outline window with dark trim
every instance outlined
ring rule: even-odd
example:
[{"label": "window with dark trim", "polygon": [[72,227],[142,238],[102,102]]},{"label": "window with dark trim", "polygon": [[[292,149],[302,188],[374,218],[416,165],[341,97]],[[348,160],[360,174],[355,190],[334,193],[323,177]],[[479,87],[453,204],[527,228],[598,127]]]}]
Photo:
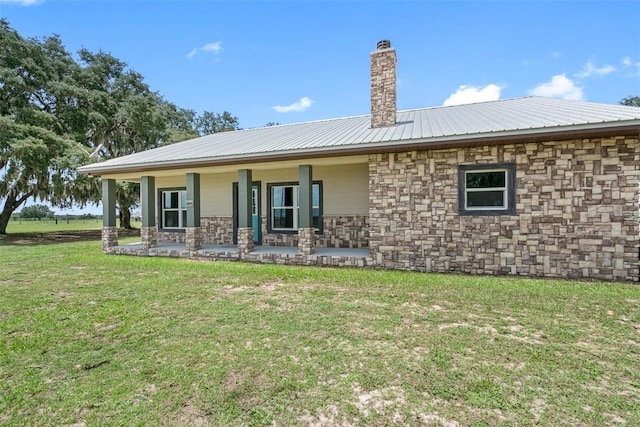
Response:
[{"label": "window with dark trim", "polygon": [[184,229],[187,225],[187,193],[185,188],[170,188],[168,189],[159,189],[159,209],[158,211],[160,228],[169,230],[173,229],[178,230]]},{"label": "window with dark trim", "polygon": [[[269,233],[280,233],[297,232],[299,219],[299,187],[298,183],[267,183],[268,199],[268,207],[267,228]],[[322,232],[322,181],[314,181],[312,191],[313,226],[318,234]]]},{"label": "window with dark trim", "polygon": [[499,164],[475,165],[460,165],[458,172],[458,197],[459,213],[463,215],[515,215],[515,163],[501,163]]}]

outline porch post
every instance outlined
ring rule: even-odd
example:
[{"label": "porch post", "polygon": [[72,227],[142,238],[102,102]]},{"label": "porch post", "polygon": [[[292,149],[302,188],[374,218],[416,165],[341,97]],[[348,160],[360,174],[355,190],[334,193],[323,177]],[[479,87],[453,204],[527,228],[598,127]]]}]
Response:
[{"label": "porch post", "polygon": [[314,251],[314,245],[315,231],[313,225],[313,192],[312,169],[312,165],[299,165],[299,208],[298,231],[298,250],[301,255],[311,255]]},{"label": "porch post", "polygon": [[102,244],[103,252],[108,252],[111,247],[118,246],[118,236],[116,224],[116,182],[112,179],[103,179],[102,184],[103,221],[102,234]]},{"label": "porch post", "polygon": [[194,251],[202,248],[202,239],[200,221],[200,174],[196,173],[187,173],[187,222],[185,232],[186,249],[190,251]]},{"label": "porch post", "polygon": [[155,212],[155,178],[152,176],[142,176],[141,181],[141,203],[142,225],[140,232],[141,240],[141,245],[143,249],[147,249],[157,247],[157,232]]},{"label": "porch post", "polygon": [[252,215],[252,171],[248,169],[242,169],[238,171],[238,218],[237,239],[238,249],[242,259],[248,254],[253,251],[254,247]]}]

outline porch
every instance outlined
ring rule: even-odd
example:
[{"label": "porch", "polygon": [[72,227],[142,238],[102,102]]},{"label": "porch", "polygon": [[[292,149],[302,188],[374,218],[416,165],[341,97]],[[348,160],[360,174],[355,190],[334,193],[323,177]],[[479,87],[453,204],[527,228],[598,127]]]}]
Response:
[{"label": "porch", "polygon": [[201,248],[196,250],[189,250],[185,243],[158,242],[156,247],[146,248],[140,242],[112,246],[105,250],[106,253],[117,255],[169,257],[216,261],[236,261],[240,260],[249,262],[292,265],[306,265],[346,267],[370,267],[375,264],[368,248],[337,248],[315,247],[312,254],[301,254],[297,247],[269,246],[256,245],[250,252],[242,254],[236,245],[225,245],[203,244]]}]

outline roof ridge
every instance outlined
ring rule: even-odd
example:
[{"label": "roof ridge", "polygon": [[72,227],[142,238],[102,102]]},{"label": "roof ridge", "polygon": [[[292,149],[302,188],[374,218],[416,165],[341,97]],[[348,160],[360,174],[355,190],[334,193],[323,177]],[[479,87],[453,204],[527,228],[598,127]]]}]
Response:
[{"label": "roof ridge", "polygon": [[[596,104],[607,106],[620,107],[629,107],[619,104],[612,104],[597,102],[592,102],[581,100],[573,100],[561,98],[549,97],[532,95],[509,98],[503,98],[495,100],[481,101],[463,104],[434,106],[397,110],[397,113],[407,113],[417,111],[433,110],[466,107],[476,105],[502,103],[528,99],[552,100],[581,103]],[[370,117],[370,114],[355,115],[322,119],[291,123],[241,129],[235,132],[250,131],[254,131],[258,129],[271,128],[281,128],[285,127],[336,121],[362,118],[366,117]]]}]

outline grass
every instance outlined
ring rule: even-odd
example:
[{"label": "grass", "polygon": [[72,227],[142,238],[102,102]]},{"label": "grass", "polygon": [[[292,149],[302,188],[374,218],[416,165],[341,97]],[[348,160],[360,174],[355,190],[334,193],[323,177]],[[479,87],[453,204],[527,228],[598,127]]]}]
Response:
[{"label": "grass", "polygon": [[623,284],[425,274],[354,269],[310,268],[101,255],[99,240],[33,245],[23,238],[20,243],[7,238],[0,241],[0,425],[21,425],[417,425],[468,426],[517,425],[640,425],[640,287]]},{"label": "grass", "polygon": [[[72,231],[97,230],[101,230],[102,226],[102,219],[73,219],[68,221],[65,219],[58,219],[58,223],[54,220],[49,219],[40,221],[32,220],[25,220],[13,219],[9,221],[7,228],[7,233],[11,234],[34,233],[48,233]],[[132,227],[140,228],[140,223],[132,222]]]}]

